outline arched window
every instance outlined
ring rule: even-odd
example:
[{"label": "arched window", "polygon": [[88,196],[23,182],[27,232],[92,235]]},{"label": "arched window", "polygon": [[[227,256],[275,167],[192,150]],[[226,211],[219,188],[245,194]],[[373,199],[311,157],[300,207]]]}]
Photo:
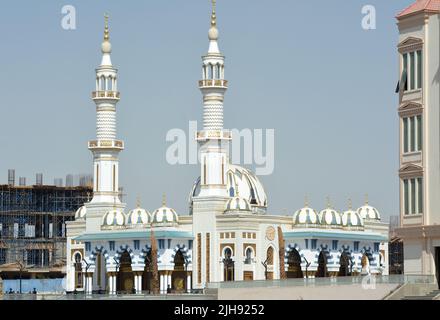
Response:
[{"label": "arched window", "polygon": [[106,87],[105,81],[105,77],[103,76],[101,76],[100,81],[100,91],[104,91],[106,90],[105,85]]},{"label": "arched window", "polygon": [[243,263],[247,264],[251,264],[252,263],[253,253],[253,249],[250,247],[249,246],[246,250],[245,255],[245,262]]},{"label": "arched window", "polygon": [[113,80],[111,76],[107,78],[107,90],[109,91],[113,91]]}]

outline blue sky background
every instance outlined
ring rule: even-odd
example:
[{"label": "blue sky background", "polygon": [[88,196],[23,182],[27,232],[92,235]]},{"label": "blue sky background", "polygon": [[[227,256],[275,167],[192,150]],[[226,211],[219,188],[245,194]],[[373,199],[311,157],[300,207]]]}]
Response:
[{"label": "blue sky background", "polygon": [[[183,214],[187,213],[187,199],[193,182],[199,174],[198,165],[172,166],[165,161],[167,131],[172,128],[187,129],[189,120],[202,121],[202,97],[197,87],[201,72],[201,57],[208,49],[207,33],[210,19],[210,0],[114,1],[44,1],[2,1],[0,13],[0,124],[0,183],[7,183],[7,169],[16,168],[16,176],[26,176],[29,184],[35,182],[35,172],[43,172],[47,183],[71,173],[90,173],[92,168],[92,155],[87,149],[87,141],[95,137],[95,106],[89,95],[94,89],[94,68],[101,62],[100,46],[103,34],[103,12],[109,12],[114,64],[120,69],[119,86],[122,96],[118,111],[118,137],[126,141],[126,149],[121,155],[120,180],[125,189],[128,209],[134,206],[138,195],[146,209],[153,210],[161,204],[162,193],[167,192],[168,204]],[[398,135],[397,98],[394,92],[398,75],[396,14],[414,0],[337,0],[331,1],[219,0],[217,10],[221,50],[227,57],[226,76],[230,83],[225,102],[225,128],[275,128],[275,170],[272,175],[261,177],[269,197],[270,212],[274,214],[290,214],[304,204],[304,195],[309,194],[311,206],[321,210],[328,194],[338,210],[346,210],[349,196],[356,207],[362,205],[365,192],[385,218],[398,214]],[[61,28],[61,8],[67,4],[75,5],[77,12],[77,31],[66,31]],[[377,30],[364,31],[361,27],[361,8],[367,4],[375,5],[377,12]]]}]

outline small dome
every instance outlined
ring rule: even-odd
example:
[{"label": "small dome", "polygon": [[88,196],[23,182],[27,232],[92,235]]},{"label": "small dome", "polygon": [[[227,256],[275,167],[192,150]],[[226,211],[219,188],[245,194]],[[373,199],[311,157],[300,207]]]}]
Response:
[{"label": "small dome", "polygon": [[145,225],[150,223],[151,221],[151,214],[146,210],[142,208],[138,207],[137,208],[130,211],[127,216],[127,224],[130,225]]},{"label": "small dome", "polygon": [[228,200],[225,206],[225,212],[243,211],[247,211],[250,212],[251,210],[251,206],[248,200],[237,196]]},{"label": "small dome", "polygon": [[357,212],[352,210],[353,209],[349,209],[342,214],[342,223],[343,227],[345,227],[355,229],[363,229],[364,225],[363,219],[362,218]]},{"label": "small dome", "polygon": [[293,222],[294,226],[301,227],[315,227],[320,225],[319,217],[317,212],[313,209],[307,206],[303,208],[296,211],[293,216]]},{"label": "small dome", "polygon": [[163,206],[155,210],[152,215],[152,224],[155,225],[176,225],[178,222],[178,216],[175,210],[164,205]]},{"label": "small dome", "polygon": [[380,221],[380,215],[377,209],[367,204],[358,209],[357,212],[362,218],[362,219],[376,221]]},{"label": "small dome", "polygon": [[112,50],[112,47],[110,42],[108,41],[104,41],[102,44],[101,49],[103,54],[110,54]]},{"label": "small dome", "polygon": [[218,40],[219,33],[217,28],[214,26],[209,29],[208,37],[209,35],[209,40]]},{"label": "small dome", "polygon": [[342,221],[341,214],[334,209],[329,206],[326,209],[322,210],[319,214],[320,224],[324,226],[333,228],[337,228],[342,226]]},{"label": "small dome", "polygon": [[109,227],[124,226],[126,222],[126,217],[124,213],[119,209],[114,209],[109,211],[104,215],[103,220],[102,226],[107,227]]},{"label": "small dome", "polygon": [[75,220],[82,219],[84,219],[86,215],[87,210],[85,206],[81,206],[75,213]]}]

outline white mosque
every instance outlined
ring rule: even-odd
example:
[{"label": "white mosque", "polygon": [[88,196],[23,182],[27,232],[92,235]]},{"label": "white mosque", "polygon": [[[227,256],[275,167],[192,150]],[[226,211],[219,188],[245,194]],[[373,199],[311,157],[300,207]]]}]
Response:
[{"label": "white mosque", "polygon": [[102,46],[102,63],[96,70],[96,90],[92,95],[97,114],[97,137],[88,144],[94,160],[94,175],[93,198],[76,212],[75,219],[67,224],[67,292],[148,293],[151,287],[151,248],[150,237],[152,229],[157,240],[160,293],[173,292],[183,293],[203,289],[210,283],[229,281],[248,281],[280,278],[280,265],[284,267],[288,278],[349,276],[363,274],[388,274],[388,224],[381,222],[379,211],[367,203],[355,211],[350,205],[346,212],[339,212],[329,204],[320,213],[307,204],[290,216],[278,216],[267,213],[268,200],[263,186],[256,175],[248,169],[231,164],[226,151],[232,137],[230,131],[223,128],[223,99],[229,83],[225,79],[225,58],[219,50],[217,20],[213,1],[208,53],[202,58],[202,79],[198,83],[203,96],[203,130],[197,133],[201,163],[200,176],[192,188],[189,199],[189,214],[180,214],[168,206],[164,199],[161,207],[150,213],[139,205],[128,212],[119,197],[118,177],[119,173],[118,155],[124,148],[124,142],[116,138],[116,106],[120,98],[118,90],[118,73],[111,61],[111,48],[107,18]]}]

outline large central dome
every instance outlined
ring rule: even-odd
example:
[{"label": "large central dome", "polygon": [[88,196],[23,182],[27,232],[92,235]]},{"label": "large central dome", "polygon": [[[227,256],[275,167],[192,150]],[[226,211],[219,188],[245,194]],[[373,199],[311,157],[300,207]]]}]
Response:
[{"label": "large central dome", "polygon": [[[254,173],[247,169],[236,165],[229,164],[226,174],[227,178],[227,187],[228,193],[231,198],[237,195],[237,189],[240,197],[248,200],[251,205],[252,211],[256,213],[266,213],[267,205],[267,197],[263,185]],[[194,184],[189,198],[190,214],[192,214],[193,198],[200,194],[200,176]]]}]

